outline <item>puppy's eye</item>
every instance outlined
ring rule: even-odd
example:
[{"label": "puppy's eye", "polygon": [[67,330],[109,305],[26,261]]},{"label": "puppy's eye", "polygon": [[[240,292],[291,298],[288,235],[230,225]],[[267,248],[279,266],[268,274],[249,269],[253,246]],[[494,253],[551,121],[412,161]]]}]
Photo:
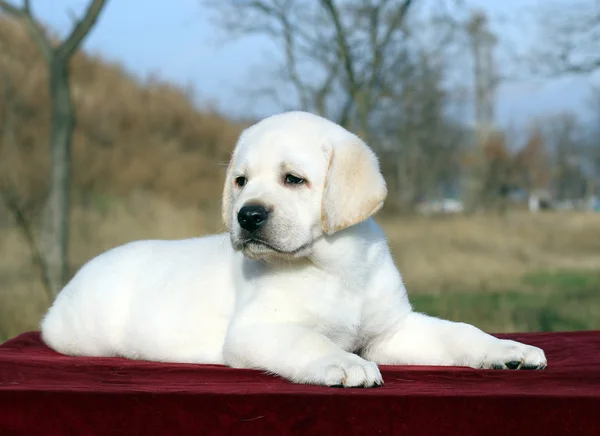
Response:
[{"label": "puppy's eye", "polygon": [[285,183],[291,185],[300,185],[305,183],[305,179],[295,176],[291,174],[287,174],[285,177]]},{"label": "puppy's eye", "polygon": [[242,176],[240,176],[235,179],[235,182],[238,187],[242,187],[246,185],[247,181],[246,177]]}]

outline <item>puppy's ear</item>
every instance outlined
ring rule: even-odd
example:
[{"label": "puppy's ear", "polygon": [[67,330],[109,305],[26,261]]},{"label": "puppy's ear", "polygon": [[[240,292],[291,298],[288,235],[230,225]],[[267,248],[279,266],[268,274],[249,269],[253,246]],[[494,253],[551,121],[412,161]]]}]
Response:
[{"label": "puppy's ear", "polygon": [[378,160],[375,154],[361,139],[347,131],[343,139],[334,141],[329,151],[329,167],[326,179],[322,205],[322,227],[324,232],[330,235],[340,230],[365,220],[380,210],[387,195],[387,189],[385,181],[380,171]]},{"label": "puppy's ear", "polygon": [[235,160],[236,154],[234,149],[227,170],[225,180],[222,197],[222,205],[221,212],[222,220],[225,225],[227,230],[231,229],[230,228],[231,222],[231,210],[233,203],[233,183],[232,170],[235,164]]}]

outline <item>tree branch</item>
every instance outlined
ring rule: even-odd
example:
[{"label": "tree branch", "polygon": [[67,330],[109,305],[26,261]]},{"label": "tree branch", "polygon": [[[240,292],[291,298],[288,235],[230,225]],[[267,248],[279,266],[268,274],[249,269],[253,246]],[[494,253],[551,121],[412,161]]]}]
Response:
[{"label": "tree branch", "polygon": [[32,262],[37,270],[49,303],[53,300],[52,288],[50,282],[47,272],[47,268],[45,260],[40,251],[31,224],[23,210],[20,206],[15,189],[9,184],[7,180],[3,179],[0,182],[0,197],[8,210],[10,211],[28,246],[32,257]]},{"label": "tree branch", "polygon": [[321,3],[328,13],[334,24],[339,53],[342,60],[347,77],[349,93],[354,97],[358,90],[359,86],[356,80],[355,73],[354,60],[349,47],[345,30],[342,25],[338,11],[332,0],[321,0]]},{"label": "tree branch", "polygon": [[386,33],[377,48],[380,52],[384,50],[390,42],[393,35],[396,30],[401,27],[404,22],[404,20],[407,15],[410,8],[413,3],[413,0],[404,0],[404,1],[392,18]]},{"label": "tree branch", "polygon": [[[40,251],[32,227],[31,223],[20,204],[17,190],[5,174],[0,177],[0,200],[12,215],[17,225],[25,239],[31,254],[32,263],[37,270],[43,287],[49,303],[52,301],[52,293],[45,260]],[[2,125],[0,125],[0,142],[5,146],[9,143],[15,150],[17,147],[15,135],[16,115],[16,106],[20,101],[20,97],[17,93],[8,73],[3,79],[3,101],[5,116]],[[3,47],[0,42],[0,49]]]},{"label": "tree branch", "polygon": [[331,91],[333,85],[338,73],[338,63],[333,63],[329,68],[328,74],[321,84],[316,89],[314,93],[315,107],[319,115],[327,117],[326,100]]},{"label": "tree branch", "polygon": [[534,74],[550,77],[568,74],[586,74],[594,72],[600,68],[600,57],[595,49],[600,31],[600,6],[599,2],[582,1],[558,3],[551,4],[542,9],[538,21],[538,31],[541,42],[527,53],[527,63]]},{"label": "tree branch", "polygon": [[384,53],[391,41],[394,34],[402,25],[410,7],[414,0],[405,0],[398,9],[390,21],[387,30],[380,42],[376,37],[379,33],[379,15],[381,11],[379,8],[372,12],[376,17],[371,17],[371,24],[374,28],[370,29],[373,36],[371,38],[371,48],[373,52],[373,59],[370,77],[368,82],[370,88],[374,88],[380,74],[384,57]]},{"label": "tree branch", "polygon": [[57,54],[63,59],[67,59],[76,51],[83,39],[84,39],[96,22],[107,0],[91,0],[82,19],[79,20],[68,36],[60,45],[57,50]]},{"label": "tree branch", "polygon": [[52,45],[43,28],[37,20],[33,16],[30,5],[30,0],[24,0],[23,8],[19,8],[4,0],[0,0],[0,10],[1,10],[17,19],[23,20],[26,24],[26,28],[46,61],[48,62],[52,59],[53,50]]},{"label": "tree branch", "polygon": [[297,89],[299,95],[301,108],[303,110],[308,110],[308,102],[307,91],[305,83],[302,81],[298,72],[296,57],[295,43],[294,38],[293,29],[288,18],[283,11],[279,11],[278,15],[283,27],[283,31],[285,44],[285,52],[288,74],[291,81]]},{"label": "tree branch", "polygon": [[3,0],[0,0],[0,8],[6,13],[19,18],[23,18],[24,14],[24,10],[13,5]]}]

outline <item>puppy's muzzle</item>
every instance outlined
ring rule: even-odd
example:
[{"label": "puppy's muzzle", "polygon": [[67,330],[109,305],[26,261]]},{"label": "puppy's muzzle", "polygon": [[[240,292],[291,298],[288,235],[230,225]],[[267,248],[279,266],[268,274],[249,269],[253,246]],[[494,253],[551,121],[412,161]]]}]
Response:
[{"label": "puppy's muzzle", "polygon": [[249,232],[254,232],[266,223],[269,213],[263,206],[259,205],[246,205],[241,208],[237,216],[238,222],[243,229]]}]

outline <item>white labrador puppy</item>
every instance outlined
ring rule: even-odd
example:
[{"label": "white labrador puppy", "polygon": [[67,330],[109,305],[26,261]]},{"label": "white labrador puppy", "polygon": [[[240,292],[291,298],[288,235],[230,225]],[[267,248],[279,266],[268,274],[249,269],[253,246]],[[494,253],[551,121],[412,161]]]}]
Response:
[{"label": "white labrador puppy", "polygon": [[401,276],[395,266],[382,231],[370,217],[380,209],[388,192],[375,155],[360,138],[326,119],[303,112],[289,112],[267,118],[242,132],[228,168],[223,196],[222,213],[229,232],[196,239],[168,241],[150,240],[134,242],[110,250],[87,262],[61,292],[40,325],[44,342],[57,351],[72,356],[115,356],[156,361],[219,364],[265,370],[295,382],[332,386],[377,386],[383,383],[377,364],[461,366],[501,369],[543,369],[547,363],[542,349],[507,340],[500,340],[468,324],[451,322],[413,312]]}]

